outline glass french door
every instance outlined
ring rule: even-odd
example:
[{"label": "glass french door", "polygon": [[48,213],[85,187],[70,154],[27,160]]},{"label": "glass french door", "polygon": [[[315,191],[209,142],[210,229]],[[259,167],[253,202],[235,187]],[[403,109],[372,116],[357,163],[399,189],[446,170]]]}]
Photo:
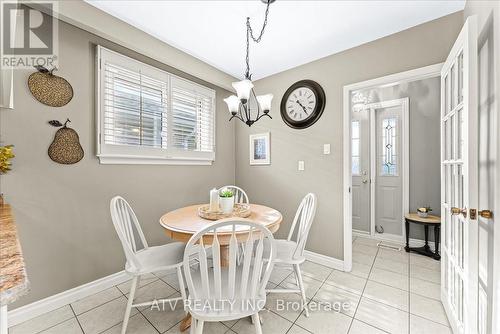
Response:
[{"label": "glass french door", "polygon": [[442,234],[442,257],[441,298],[454,333],[477,333],[477,327],[477,226],[476,213],[478,193],[477,152],[477,37],[475,17],[469,17],[466,22],[451,51],[442,69],[441,76],[441,168]]}]

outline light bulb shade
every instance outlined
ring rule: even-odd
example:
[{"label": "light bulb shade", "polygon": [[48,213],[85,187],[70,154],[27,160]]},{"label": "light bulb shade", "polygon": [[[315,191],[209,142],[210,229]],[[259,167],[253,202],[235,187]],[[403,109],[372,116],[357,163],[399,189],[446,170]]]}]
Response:
[{"label": "light bulb shade", "polygon": [[257,100],[260,106],[261,110],[265,112],[269,112],[271,108],[271,103],[273,98],[273,94],[265,94],[267,95],[263,95],[257,96]]},{"label": "light bulb shade", "polygon": [[248,79],[244,79],[244,80],[237,82],[233,82],[232,85],[235,90],[236,90],[238,98],[244,103],[249,100],[251,90],[254,86],[252,82]]},{"label": "light bulb shade", "polygon": [[233,95],[232,95],[223,100],[226,102],[226,103],[230,112],[233,114],[235,114],[238,112],[239,108],[240,101],[237,96]]}]

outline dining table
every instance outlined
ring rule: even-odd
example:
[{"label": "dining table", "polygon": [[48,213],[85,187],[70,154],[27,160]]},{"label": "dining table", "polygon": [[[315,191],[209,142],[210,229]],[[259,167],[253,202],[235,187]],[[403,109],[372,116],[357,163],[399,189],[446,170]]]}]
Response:
[{"label": "dining table", "polygon": [[[165,213],[160,219],[160,224],[164,229],[167,236],[174,240],[187,243],[193,235],[205,227],[215,223],[216,221],[203,218],[198,214],[200,207],[207,205],[205,204],[198,204],[181,208]],[[250,215],[244,218],[263,225],[273,233],[278,230],[282,221],[282,214],[277,210],[263,205],[255,204],[249,204]],[[218,234],[220,242],[221,266],[228,266],[228,247],[230,231],[228,231],[226,239],[223,232]],[[181,322],[180,328],[181,332],[187,331],[191,324],[191,316],[188,314]]]}]

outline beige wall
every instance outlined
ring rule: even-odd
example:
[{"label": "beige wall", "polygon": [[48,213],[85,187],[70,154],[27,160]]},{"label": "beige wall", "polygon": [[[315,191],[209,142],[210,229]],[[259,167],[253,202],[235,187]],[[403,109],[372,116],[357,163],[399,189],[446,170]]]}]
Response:
[{"label": "beige wall", "polygon": [[[252,202],[265,203],[280,209],[284,215],[285,221],[277,235],[285,236],[289,229],[291,220],[300,200],[307,192],[312,191],[318,195],[318,210],[306,248],[312,251],[342,259],[343,255],[342,134],[342,91],[344,85],[437,63],[444,61],[461,27],[463,13],[459,12],[363,45],[254,82],[258,93],[273,93],[275,97],[272,108],[273,120],[264,119],[250,128],[241,125],[237,125],[236,136],[237,147],[236,156],[236,183],[247,190]],[[312,79],[321,84],[326,92],[326,107],[322,118],[313,126],[304,130],[295,130],[286,126],[279,115],[279,103],[286,89],[293,83],[303,79]],[[248,166],[248,134],[271,131],[272,166]],[[331,143],[331,155],[322,155],[324,143]],[[297,171],[297,160],[305,160],[305,171],[301,172]]]},{"label": "beige wall", "polygon": [[[1,178],[1,191],[6,194],[6,199],[13,207],[32,288],[31,293],[12,306],[13,308],[49,296],[122,270],[124,266],[124,255],[109,216],[109,199],[119,193],[129,200],[135,209],[150,244],[157,245],[168,241],[158,222],[159,217],[166,211],[187,205],[207,201],[208,189],[234,182],[234,125],[226,121],[227,109],[222,99],[230,93],[208,83],[208,87],[216,88],[217,100],[216,107],[218,112],[216,162],[211,166],[164,166],[100,165],[95,155],[94,76],[94,46],[99,44],[198,82],[203,83],[174,69],[139,55],[66,23],[61,23],[59,28],[60,40],[59,47],[60,75],[66,78],[74,87],[74,98],[67,106],[60,108],[50,108],[36,101],[27,89],[27,78],[32,71],[15,70],[15,110],[1,110],[1,131],[3,143],[14,144],[16,156],[12,172]],[[46,123],[52,119],[64,120],[71,118],[71,127],[78,131],[81,143],[85,151],[85,158],[77,164],[69,166],[59,165],[49,159],[47,151],[56,130]]]}]

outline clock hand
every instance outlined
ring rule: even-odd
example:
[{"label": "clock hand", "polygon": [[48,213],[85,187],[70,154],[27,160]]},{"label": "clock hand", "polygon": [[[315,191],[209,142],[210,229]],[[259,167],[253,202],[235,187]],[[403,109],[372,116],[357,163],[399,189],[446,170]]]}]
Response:
[{"label": "clock hand", "polygon": [[306,114],[307,116],[308,114],[308,113],[305,107],[301,104],[299,100],[297,100],[296,103],[297,103],[301,106],[303,110]]}]

